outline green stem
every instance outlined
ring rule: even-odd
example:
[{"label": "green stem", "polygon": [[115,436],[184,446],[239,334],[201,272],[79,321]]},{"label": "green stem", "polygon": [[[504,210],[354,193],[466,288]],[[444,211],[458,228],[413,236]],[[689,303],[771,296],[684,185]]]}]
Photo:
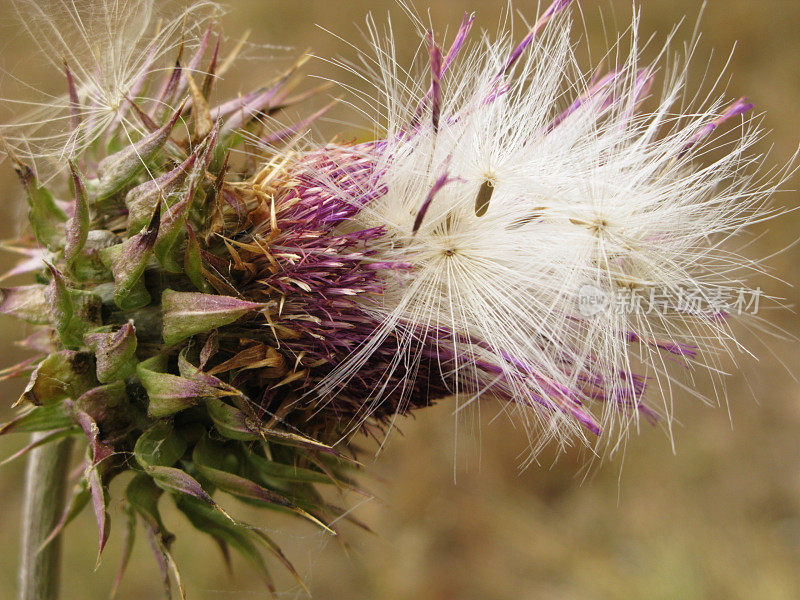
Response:
[{"label": "green stem", "polygon": [[[59,535],[42,549],[41,546],[57,524],[64,510],[67,478],[73,440],[68,438],[60,441],[48,443],[31,451],[28,457],[22,519],[22,536],[18,583],[19,587],[18,600],[56,600],[59,593],[61,542]],[[35,433],[32,440],[40,439],[44,434]]]}]

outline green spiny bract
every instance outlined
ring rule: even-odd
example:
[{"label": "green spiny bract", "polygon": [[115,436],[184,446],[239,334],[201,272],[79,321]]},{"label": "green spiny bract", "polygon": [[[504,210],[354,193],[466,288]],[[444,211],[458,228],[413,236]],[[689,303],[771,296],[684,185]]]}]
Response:
[{"label": "green spiny bract", "polygon": [[[180,58],[163,82],[157,97],[127,97],[122,116],[62,164],[61,175],[44,182],[10,144],[2,143],[27,195],[30,232],[12,246],[30,258],[9,274],[34,274],[36,283],[2,289],[0,311],[30,323],[35,331],[22,345],[38,355],[3,372],[4,378],[25,375],[31,378],[18,403],[20,415],[1,428],[0,433],[49,432],[36,446],[70,435],[88,440],[82,473],[52,540],[83,508],[91,504],[98,521],[101,553],[109,534],[109,484],[129,471],[123,499],[131,526],[140,521],[153,541],[167,586],[174,564],[170,549],[173,537],[159,514],[159,497],[168,494],[196,528],[212,536],[226,555],[228,546],[245,555],[273,588],[261,550],[266,550],[294,573],[294,569],[264,530],[241,523],[211,497],[222,491],[248,503],[294,514],[333,534],[332,520],[343,512],[325,500],[316,487],[330,483],[341,490],[354,489],[345,471],[357,465],[346,436],[324,407],[299,401],[309,376],[309,363],[283,339],[300,340],[303,334],[284,319],[290,315],[288,293],[252,283],[276,274],[257,272],[275,262],[266,237],[280,234],[278,222],[293,178],[283,168],[287,160],[271,162],[265,143],[256,158],[244,138],[263,139],[274,147],[292,139],[310,120],[268,135],[262,119],[310,95],[288,96],[294,69],[263,89],[212,108],[209,102],[219,60],[219,43],[212,49],[213,28],[208,27],[184,69]],[[80,132],[88,111],[66,64],[72,128]],[[143,91],[155,84],[154,69],[145,69],[135,88]],[[265,237],[250,233],[267,222]],[[234,166],[236,149],[248,156]],[[202,81],[195,82],[203,60],[206,65]]]}]

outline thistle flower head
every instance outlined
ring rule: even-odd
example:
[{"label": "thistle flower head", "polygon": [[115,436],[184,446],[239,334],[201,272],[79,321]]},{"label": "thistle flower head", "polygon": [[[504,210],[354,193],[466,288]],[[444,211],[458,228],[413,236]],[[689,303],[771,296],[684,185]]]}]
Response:
[{"label": "thistle flower head", "polygon": [[[358,211],[345,228],[379,230],[385,235],[369,244],[378,261],[401,263],[405,268],[384,272],[382,300],[363,307],[379,323],[373,335],[317,387],[324,394],[345,388],[372,359],[374,350],[391,338],[400,352],[384,365],[383,381],[390,381],[400,369],[408,378],[437,371],[464,408],[483,397],[500,397],[530,426],[533,454],[552,437],[564,443],[602,433],[612,448],[641,415],[653,421],[660,412],[670,417],[673,391],[686,389],[679,370],[702,371],[719,376],[718,353],[738,348],[728,320],[735,299],[757,297],[744,278],[759,267],[731,248],[745,227],[775,214],[764,203],[776,186],[776,178],[755,179],[751,171],[761,160],[749,151],[762,134],[747,115],[752,106],[745,98],[686,107],[686,64],[674,66],[659,97],[652,91],[668,46],[653,63],[644,64],[636,14],[629,32],[629,51],[607,70],[586,75],[577,60],[570,34],[569,2],[553,3],[520,41],[473,33],[474,16],[466,14],[448,49],[441,48],[432,32],[421,30],[420,65],[400,66],[393,55],[394,43],[370,21],[372,52],[362,56],[364,81],[377,92],[366,97],[364,113],[378,106],[382,141],[349,148],[360,164],[371,163],[372,180],[367,185],[320,176],[320,185]],[[721,125],[734,126],[712,161],[703,163]],[[375,387],[368,401],[377,406],[389,395],[411,391],[381,384]]]},{"label": "thistle flower head", "polygon": [[[27,258],[7,275],[35,274],[35,281],[1,290],[0,311],[32,323],[36,332],[22,344],[37,354],[0,375],[30,377],[17,416],[0,433],[49,431],[43,443],[66,435],[86,438],[86,451],[71,504],[50,539],[91,499],[98,522],[101,553],[108,537],[108,485],[119,473],[134,472],[123,498],[132,521],[145,524],[168,586],[172,537],[158,510],[158,497],[168,494],[194,526],[244,554],[272,586],[260,547],[293,568],[263,531],[239,522],[222,507],[215,491],[294,514],[333,534],[336,519],[350,516],[316,491],[319,484],[354,489],[346,470],[358,453],[353,434],[386,435],[400,415],[455,395],[458,411],[492,398],[530,433],[532,457],[547,442],[614,441],[641,417],[669,416],[672,391],[684,387],[675,371],[718,373],[715,352],[737,348],[728,317],[739,311],[727,303],[732,294],[751,294],[743,275],[759,266],[736,255],[730,245],[745,227],[772,214],[764,204],[777,179],[748,175],[759,160],[748,153],[759,136],[745,99],[686,108],[684,67],[670,75],[659,98],[652,91],[660,63],[642,64],[636,17],[630,31],[630,52],[604,72],[586,76],[572,46],[567,0],[552,3],[521,39],[478,37],[468,14],[445,50],[432,32],[421,30],[422,77],[410,76],[393,55],[394,41],[372,26],[373,56],[365,55],[368,106],[381,107],[380,134],[372,142],[300,148],[298,141],[324,109],[275,132],[270,117],[314,93],[289,94],[300,63],[258,90],[212,105],[213,82],[231,61],[220,61],[220,35],[200,18],[214,5],[201,4],[151,30],[152,1],[102,0],[86,10],[58,1],[71,26],[53,26],[47,9],[26,1],[19,6],[47,19],[29,28],[47,54],[66,56],[66,93],[41,107],[54,115],[3,128],[3,147],[20,178],[28,201],[30,229],[10,247]],[[737,132],[712,161],[703,162],[718,127],[738,123]],[[68,31],[75,29],[91,60],[78,62]],[[43,157],[54,163],[50,178],[32,162]],[[651,303],[619,311],[620,297]],[[178,56],[167,69],[156,67],[169,54]]]}]

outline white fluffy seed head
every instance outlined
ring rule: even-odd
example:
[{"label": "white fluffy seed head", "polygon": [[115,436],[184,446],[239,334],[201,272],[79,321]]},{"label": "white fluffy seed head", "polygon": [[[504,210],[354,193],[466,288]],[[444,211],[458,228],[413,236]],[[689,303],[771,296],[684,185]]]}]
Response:
[{"label": "white fluffy seed head", "polygon": [[[484,395],[504,397],[530,428],[534,451],[553,438],[564,444],[599,427],[606,432],[601,443],[614,449],[641,414],[654,414],[642,405],[646,394],[670,421],[673,393],[695,393],[680,376],[706,370],[721,395],[719,352],[737,349],[726,312],[720,301],[758,298],[744,278],[759,265],[736,254],[732,247],[746,226],[773,215],[764,203],[781,177],[751,175],[760,160],[748,153],[761,135],[742,100],[729,104],[721,100],[686,106],[686,63],[673,67],[659,99],[650,90],[668,49],[652,64],[642,65],[637,15],[628,33],[630,50],[603,76],[586,75],[576,59],[568,16],[558,15],[541,29],[510,70],[506,67],[516,47],[507,36],[497,40],[473,32],[469,41],[441,76],[441,95],[432,94],[427,42],[419,46],[418,63],[408,70],[396,62],[390,28],[382,32],[370,21],[370,51],[361,57],[365,70],[341,63],[346,70],[359,73],[377,93],[362,96],[364,113],[378,106],[382,143],[368,150],[388,192],[361,211],[358,227],[386,228],[380,259],[410,261],[411,271],[386,275],[387,292],[380,307],[368,307],[382,322],[373,339],[330,376],[324,390],[343,386],[385,336],[398,336],[405,353],[396,359],[414,364],[424,332],[435,337],[446,330],[459,358],[442,361],[441,370],[453,374],[460,408]],[[618,310],[620,297],[652,299],[657,292],[655,309]],[[601,306],[581,306],[587,291],[598,296]],[[729,131],[722,138],[710,134],[727,119]],[[711,162],[704,155],[723,140]],[[387,392],[378,385],[373,402]],[[622,43],[607,55],[620,57]]]},{"label": "white fluffy seed head", "polygon": [[[179,54],[183,55],[183,67],[191,70],[188,60],[202,41],[205,26],[220,10],[215,3],[202,1],[193,3],[177,15],[171,11],[163,18],[159,4],[153,0],[107,0],[79,3],[69,0],[38,1],[34,0],[12,0],[21,26],[38,51],[35,55],[44,58],[56,72],[58,81],[63,82],[68,74],[73,84],[72,95],[66,82],[53,94],[31,88],[35,95],[25,100],[6,98],[0,101],[22,117],[0,128],[0,133],[22,159],[36,163],[40,172],[63,169],[68,157],[78,156],[100,139],[106,131],[121,125],[132,139],[136,139],[146,130],[129,105],[129,100],[158,100],[160,81],[169,75]],[[21,81],[22,86],[30,87],[29,83]]]}]

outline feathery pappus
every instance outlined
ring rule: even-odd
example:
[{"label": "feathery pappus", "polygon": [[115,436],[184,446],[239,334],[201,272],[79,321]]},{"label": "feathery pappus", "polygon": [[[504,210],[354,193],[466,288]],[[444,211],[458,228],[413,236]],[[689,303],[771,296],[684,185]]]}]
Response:
[{"label": "feathery pappus", "polygon": [[[404,268],[384,271],[382,300],[363,304],[378,324],[373,335],[316,387],[325,395],[345,391],[362,368],[373,363],[373,351],[390,340],[398,351],[368,398],[368,409],[379,411],[382,402],[401,391],[414,406],[413,385],[391,383],[397,373],[429,381],[432,369],[459,399],[459,411],[486,396],[506,401],[513,418],[529,425],[533,457],[546,442],[600,439],[614,449],[641,415],[651,422],[670,415],[673,394],[696,394],[674,371],[707,371],[721,392],[719,353],[741,351],[731,330],[730,318],[758,307],[760,291],[747,286],[747,275],[760,270],[757,261],[738,255],[731,245],[747,226],[776,215],[766,202],[784,175],[753,176],[762,159],[750,151],[762,134],[748,114],[754,106],[746,99],[710,101],[699,107],[686,106],[686,62],[665,67],[668,44],[651,63],[643,64],[637,12],[624,41],[608,54],[617,62],[587,74],[577,60],[566,2],[555,2],[546,9],[521,41],[472,32],[475,15],[466,15],[446,51],[418,20],[421,41],[416,66],[398,64],[392,34],[369,20],[370,49],[361,55],[361,68],[343,60],[335,63],[364,82],[366,90],[353,90],[357,109],[377,124],[379,140],[347,149],[370,175],[356,183],[316,171],[320,188],[359,210],[342,228],[379,230],[384,234],[370,244],[378,262],[395,261]],[[652,91],[659,71],[668,71],[660,98]],[[717,144],[713,161],[701,162]],[[726,124],[730,129],[719,138],[714,135]]]}]

